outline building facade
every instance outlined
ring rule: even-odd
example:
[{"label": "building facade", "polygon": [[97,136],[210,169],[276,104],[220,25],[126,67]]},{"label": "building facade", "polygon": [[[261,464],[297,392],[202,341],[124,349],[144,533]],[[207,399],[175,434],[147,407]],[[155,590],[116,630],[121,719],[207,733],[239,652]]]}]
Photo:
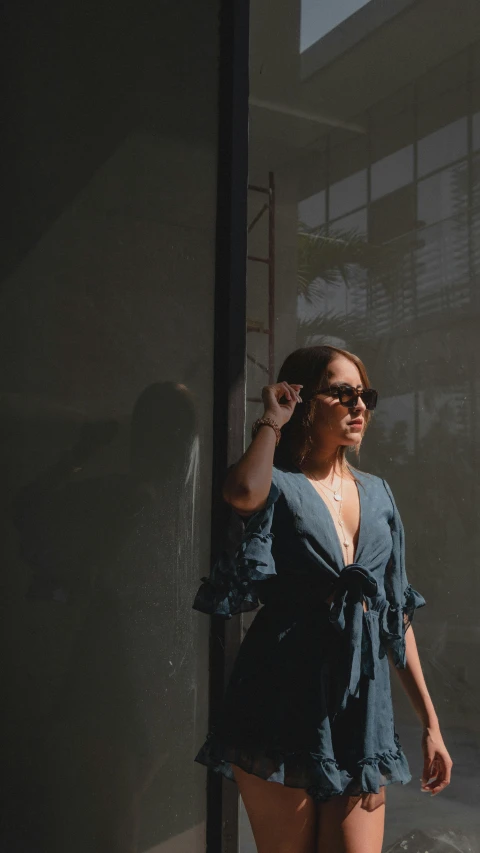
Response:
[{"label": "building facade", "polygon": [[28,853],[253,853],[253,841],[234,785],[208,776],[192,759],[215,715],[249,616],[222,625],[191,610],[193,594],[225,537],[229,519],[219,493],[226,467],[240,456],[261,408],[260,388],[275,379],[284,357],[298,346],[329,342],[354,351],[364,360],[381,398],[359,464],[392,484],[406,526],[409,578],[428,600],[414,624],[424,669],[454,764],[454,782],[440,797],[425,801],[417,785],[422,765],[419,723],[393,678],[398,729],[412,768],[412,784],[388,789],[385,850],[479,850],[478,793],[480,782],[478,648],[479,455],[476,416],[479,385],[480,181],[480,8],[474,0],[442,0],[275,0],[118,4],[49,3],[40,9],[18,2],[5,8],[7,76],[2,167],[1,411],[3,598],[2,802],[0,850]]}]

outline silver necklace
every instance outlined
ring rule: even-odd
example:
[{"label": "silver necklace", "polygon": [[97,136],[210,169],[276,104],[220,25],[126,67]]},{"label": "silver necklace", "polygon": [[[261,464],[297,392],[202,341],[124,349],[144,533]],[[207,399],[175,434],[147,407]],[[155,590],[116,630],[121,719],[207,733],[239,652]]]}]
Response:
[{"label": "silver necklace", "polygon": [[336,489],[332,489],[331,487],[325,485],[322,481],[318,481],[323,487],[327,489],[333,493],[334,500],[338,502],[342,502],[343,498],[342,489],[343,482],[343,478],[341,478],[340,483],[340,487]]},{"label": "silver necklace", "polygon": [[[346,552],[346,556],[347,562],[349,558],[348,555],[348,551],[350,544],[346,537],[344,522],[342,517],[343,499],[343,477],[341,477],[339,496],[341,496],[337,498],[334,490],[330,488],[329,491],[333,492],[335,500],[339,501],[339,504],[337,516],[339,527],[340,527],[343,539],[342,538],[342,543],[345,548]],[[321,486],[324,484],[320,481],[318,481]],[[330,487],[324,487],[328,489]]]},{"label": "silver necklace", "polygon": [[319,483],[319,484],[333,493],[334,499],[335,501],[340,502],[343,500],[343,477],[340,477],[340,484],[339,488],[334,489],[328,486],[322,481],[319,479],[314,480]]}]

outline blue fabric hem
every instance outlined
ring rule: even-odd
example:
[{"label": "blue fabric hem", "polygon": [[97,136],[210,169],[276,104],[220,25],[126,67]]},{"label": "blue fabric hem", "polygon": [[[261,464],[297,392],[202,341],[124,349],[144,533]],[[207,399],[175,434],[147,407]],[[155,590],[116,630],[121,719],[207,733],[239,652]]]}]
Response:
[{"label": "blue fabric hem", "polygon": [[393,783],[407,784],[412,779],[406,757],[395,733],[395,745],[392,749],[361,759],[348,768],[341,767],[335,758],[309,752],[297,752],[285,753],[278,750],[261,752],[222,745],[210,734],[194,760],[233,781],[232,764],[266,781],[279,783],[291,788],[302,788],[318,803],[340,795],[358,796],[364,793],[378,793],[380,788]]}]

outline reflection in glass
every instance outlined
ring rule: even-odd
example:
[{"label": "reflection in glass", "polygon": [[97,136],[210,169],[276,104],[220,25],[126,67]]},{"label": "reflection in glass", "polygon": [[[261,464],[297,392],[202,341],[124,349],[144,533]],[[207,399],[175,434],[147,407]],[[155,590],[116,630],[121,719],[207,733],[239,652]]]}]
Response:
[{"label": "reflection in glass", "polygon": [[415,254],[417,306],[419,313],[423,315],[438,311],[444,313],[454,308],[468,309],[470,298],[468,246],[468,225],[465,217],[459,217],[452,220],[446,220],[419,231],[418,247]]},{"label": "reflection in glass", "polygon": [[310,227],[314,227],[325,224],[326,218],[326,192],[322,191],[299,202],[298,211],[299,220]]},{"label": "reflection in glass", "polygon": [[300,50],[304,51],[310,46],[367,3],[370,0],[336,0],[335,4],[318,4],[317,0],[301,0],[301,37]]},{"label": "reflection in glass", "polygon": [[348,212],[365,204],[367,196],[367,174],[366,170],[361,170],[340,181],[335,183],[330,186],[329,202],[329,216],[330,220],[335,219]]},{"label": "reflection in glass", "polygon": [[415,200],[415,189],[413,185],[409,185],[372,202],[369,208],[369,237],[372,242],[378,244],[386,243],[402,235],[410,233],[415,226],[416,221]]},{"label": "reflection in glass", "polygon": [[441,171],[430,177],[418,182],[418,218],[420,222],[428,225],[454,216],[465,211],[468,198],[468,175],[466,162]]},{"label": "reflection in glass", "polygon": [[352,232],[366,238],[367,234],[367,207],[330,222],[330,232],[334,234],[343,234]]},{"label": "reflection in glass", "polygon": [[[97,0],[94,11],[66,6],[13,11],[7,78],[22,81],[22,97],[9,97],[9,135],[2,135],[2,212],[13,225],[1,259],[0,336],[1,361],[0,418],[2,612],[2,659],[0,851],[11,853],[201,853],[205,850],[206,784],[193,759],[208,717],[208,629],[191,609],[193,592],[208,563],[210,542],[212,367],[217,108],[218,9],[214,3],[197,14],[195,4],[116,6]],[[179,42],[190,61],[178,88]],[[112,23],[112,38],[102,37]]]},{"label": "reflection in glass", "polygon": [[371,197],[373,201],[409,183],[413,180],[413,145],[408,146],[399,150],[372,164],[371,169]]},{"label": "reflection in glass", "polygon": [[[413,844],[423,850],[447,847],[468,853],[479,847],[478,798],[480,746],[477,723],[480,700],[475,664],[478,654],[478,594],[480,590],[476,555],[480,546],[478,420],[479,373],[478,322],[480,259],[480,172],[476,153],[480,148],[480,114],[477,109],[480,44],[466,44],[480,28],[480,5],[471,4],[461,27],[467,38],[460,45],[451,5],[439,0],[433,13],[423,2],[404,5],[404,13],[388,27],[376,27],[372,8],[369,40],[343,51],[340,27],[337,31],[338,53],[304,83],[297,78],[294,63],[288,72],[293,91],[307,92],[311,103],[328,104],[331,116],[355,122],[368,130],[365,135],[337,126],[320,128],[317,143],[327,153],[328,225],[301,205],[319,189],[315,160],[311,161],[311,193],[307,187],[305,159],[312,151],[306,146],[286,161],[273,129],[249,148],[252,167],[267,160],[275,171],[278,198],[276,239],[275,324],[276,369],[294,346],[333,343],[351,349],[371,366],[372,382],[379,389],[380,401],[358,465],[391,481],[405,519],[408,566],[429,603],[416,630],[424,668],[454,760],[454,783],[438,798],[427,801],[414,784],[389,794],[384,847],[397,851]],[[401,734],[420,777],[419,725],[399,690],[396,696]],[[304,225],[318,228],[317,236],[333,236],[327,257],[321,242],[306,243],[298,222],[299,208]],[[338,4],[314,4],[326,28]],[[258,397],[260,374],[249,373],[248,397]],[[288,16],[278,11],[276,25],[288,42]],[[249,403],[246,440],[250,423],[261,414],[258,404]],[[241,853],[252,851],[243,825]],[[249,276],[249,291],[255,291],[257,281]],[[411,32],[426,34],[412,41]]]},{"label": "reflection in glass", "polygon": [[467,118],[463,117],[447,125],[419,140],[418,145],[418,175],[422,176],[465,156],[467,152]]},{"label": "reflection in glass", "polygon": [[474,151],[480,149],[480,112],[475,112],[472,117],[472,145]]},{"label": "reflection in glass", "polygon": [[[85,423],[72,447],[16,493],[11,512],[19,537],[19,553],[31,572],[26,592],[31,621],[42,632],[32,660],[39,671],[30,673],[34,683],[45,678],[50,692],[48,715],[38,721],[40,741],[30,745],[31,774],[44,773],[42,790],[45,837],[35,827],[42,852],[57,850],[56,842],[46,840],[54,828],[61,849],[134,851],[141,835],[145,804],[153,795],[163,802],[175,790],[176,761],[188,762],[195,744],[185,736],[192,723],[189,689],[179,674],[192,653],[193,617],[183,596],[193,580],[193,532],[198,469],[198,440],[193,399],[185,386],[168,382],[152,384],[140,394],[132,414],[128,469],[96,476],[94,462],[116,438],[120,424],[112,421]],[[84,823],[73,841],[71,830],[80,815]],[[172,619],[170,614],[183,612],[181,621]]]}]

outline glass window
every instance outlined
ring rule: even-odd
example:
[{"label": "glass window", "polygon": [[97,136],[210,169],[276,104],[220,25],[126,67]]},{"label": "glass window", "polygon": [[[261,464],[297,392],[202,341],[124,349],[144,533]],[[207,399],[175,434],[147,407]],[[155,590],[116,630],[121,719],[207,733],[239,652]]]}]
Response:
[{"label": "glass window", "polygon": [[[9,818],[0,826],[0,849],[49,853],[112,853],[161,850],[165,853],[205,853],[206,771],[193,761],[208,728],[209,618],[191,609],[195,594],[210,565],[215,247],[217,156],[218,3],[205,5],[200,16],[194,2],[182,2],[175,7],[115,8],[115,39],[96,38],[93,27],[72,26],[70,8],[53,23],[31,9],[33,17],[19,16],[12,34],[9,77],[16,81],[21,67],[23,95],[39,109],[25,110],[20,100],[11,99],[11,137],[10,178],[2,183],[2,215],[16,209],[8,271],[3,275],[0,303],[1,388],[1,587],[7,605],[1,627],[4,656],[1,738],[2,794]],[[101,29],[111,15],[101,0],[94,7]],[[180,42],[190,61],[187,69],[177,49]],[[48,62],[39,61],[39,51],[50,51]]]},{"label": "glass window", "polygon": [[480,112],[475,112],[472,117],[472,144],[473,150],[480,150]]},{"label": "glass window", "polygon": [[418,145],[418,175],[422,176],[466,155],[467,151],[467,117],[457,120],[419,140]]},{"label": "glass window", "polygon": [[303,51],[325,35],[369,2],[369,0],[336,0],[335,4],[319,4],[317,0],[301,0],[301,31],[300,50]]},{"label": "glass window", "polygon": [[411,185],[383,197],[372,203],[369,210],[369,235],[371,242],[379,244],[385,243],[409,232],[414,228],[416,219],[415,212],[415,188]]},{"label": "glass window", "polygon": [[372,164],[371,171],[371,197],[373,201],[409,183],[413,180],[413,146],[410,145]]},{"label": "glass window", "polygon": [[468,196],[468,170],[467,163],[465,162],[437,173],[423,180],[418,182],[418,217],[419,223],[429,225],[433,223],[459,214],[466,208]]},{"label": "glass window", "polygon": [[[329,130],[328,139],[328,179],[331,186],[367,169],[369,159],[368,135],[364,130],[353,131],[342,128],[335,128]],[[364,114],[356,117],[355,127],[366,129],[368,123],[368,116]]]},{"label": "glass window", "polygon": [[[472,158],[472,169],[471,173],[472,183],[471,191],[472,195],[472,204],[473,208],[478,209],[480,202],[480,153],[476,153]],[[475,245],[476,241],[474,239],[473,244]]]},{"label": "glass window", "polygon": [[471,45],[472,61],[472,75],[476,84],[480,78],[480,42],[476,41],[475,43]]},{"label": "glass window", "polygon": [[[400,113],[396,113],[392,116],[384,115],[383,112],[371,119],[370,154],[372,165],[382,161],[390,155],[394,155],[407,148],[412,144],[415,137],[415,125],[413,108],[409,107]],[[402,100],[408,100],[409,91]],[[407,153],[403,155],[404,157],[408,157]]]},{"label": "glass window", "polygon": [[395,462],[400,465],[406,462],[409,456],[414,454],[414,436],[415,432],[414,415],[414,398],[412,392],[390,396],[388,390],[386,395],[381,397],[375,416],[375,421],[373,428],[379,435],[383,435],[390,445],[391,449],[395,455]]},{"label": "glass window", "polygon": [[415,255],[416,277],[416,297],[418,314],[424,317],[436,313],[444,314],[456,310],[464,311],[468,310],[470,299],[469,281],[468,228],[465,216],[440,221],[418,231]]},{"label": "glass window", "polygon": [[333,233],[343,234],[342,233],[352,232],[364,237],[367,237],[367,212],[366,207],[357,211],[344,217],[342,217],[330,223],[330,231]]},{"label": "glass window", "polygon": [[[480,87],[471,77],[472,67],[480,80],[480,44],[464,46],[480,32],[480,3],[402,2],[390,4],[402,10],[385,25],[378,25],[382,1],[366,3],[357,18],[369,28],[368,37],[354,43],[341,23],[319,44],[303,53],[303,67],[298,55],[298,7],[284,0],[269,5],[253,0],[252,68],[263,70],[253,80],[254,95],[273,102],[285,100],[299,108],[306,103],[323,115],[326,124],[318,127],[314,142],[302,135],[301,119],[287,142],[276,121],[261,123],[252,115],[257,130],[250,135],[250,166],[253,174],[275,173],[276,215],[272,246],[275,255],[273,340],[268,333],[267,272],[249,268],[247,287],[265,325],[256,336],[258,357],[265,366],[272,349],[275,378],[286,356],[298,348],[332,342],[362,357],[381,399],[354,464],[390,483],[405,526],[407,571],[411,584],[425,595],[428,605],[417,614],[414,629],[424,673],[454,765],[451,787],[434,800],[421,796],[418,780],[422,771],[421,729],[396,676],[392,673],[396,727],[416,783],[388,790],[384,842],[385,850],[432,850],[444,844],[460,850],[478,850],[480,841],[477,789],[480,781],[477,707],[480,701],[478,680],[480,575],[473,559],[480,546],[477,518],[480,501],[480,429],[476,414],[480,405],[480,351],[476,319],[480,270],[480,168],[468,160],[468,110],[473,112],[473,146],[480,155]],[[303,25],[311,27],[311,42],[328,30],[340,4],[337,0],[303,3]],[[327,177],[328,242],[300,242],[298,232],[299,209],[310,224],[320,223]],[[266,372],[254,364],[249,374],[246,444],[252,421],[263,413],[260,395]],[[256,848],[243,812],[240,852],[249,853]],[[325,170],[313,153],[317,144],[325,154]],[[317,31],[306,9],[320,22]],[[329,54],[321,61],[322,46]],[[372,175],[367,189],[366,170]]]},{"label": "glass window", "polygon": [[321,191],[299,202],[298,209],[298,213],[299,221],[310,227],[316,227],[325,223],[326,219],[326,191]]},{"label": "glass window", "polygon": [[349,176],[331,185],[329,192],[329,219],[332,220],[356,208],[360,207],[366,203],[367,195],[367,174],[366,169]]}]

